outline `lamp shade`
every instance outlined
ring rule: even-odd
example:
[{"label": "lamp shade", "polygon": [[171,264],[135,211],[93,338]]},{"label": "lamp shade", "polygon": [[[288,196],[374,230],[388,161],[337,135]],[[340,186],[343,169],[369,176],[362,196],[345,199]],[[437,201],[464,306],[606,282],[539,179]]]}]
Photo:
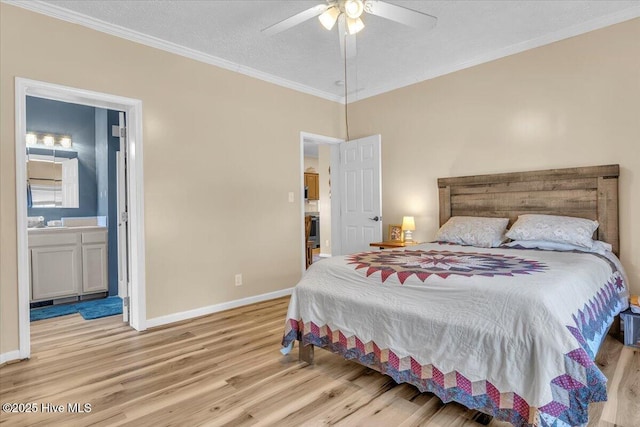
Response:
[{"label": "lamp shade", "polygon": [[415,230],[415,224],[414,217],[412,216],[404,216],[403,218],[402,225],[402,229],[405,230],[411,231]]},{"label": "lamp shade", "polygon": [[350,18],[347,18],[347,25],[348,33],[351,35],[355,34],[362,30],[364,28],[364,24],[362,20],[359,18],[354,19]]},{"label": "lamp shade", "polygon": [[324,27],[328,30],[331,30],[335,24],[341,12],[336,6],[331,6],[324,12],[319,16],[319,20]]}]

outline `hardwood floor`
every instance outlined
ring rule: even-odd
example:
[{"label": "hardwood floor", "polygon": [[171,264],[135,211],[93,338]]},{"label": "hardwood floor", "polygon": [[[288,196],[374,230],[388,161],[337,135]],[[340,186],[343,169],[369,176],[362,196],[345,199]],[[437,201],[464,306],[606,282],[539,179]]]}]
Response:
[{"label": "hardwood floor", "polygon": [[[317,348],[314,367],[297,361],[297,350],[284,357],[279,352],[288,298],[281,298],[139,333],[123,325],[118,317],[85,321],[77,314],[32,323],[32,359],[0,368],[0,402],[5,403],[35,403],[39,413],[23,414],[0,413],[0,426],[106,426],[119,425],[142,426],[246,425],[311,426],[331,424],[342,426],[478,426],[485,416],[454,403],[444,404],[436,397],[405,384],[398,385],[388,377]],[[609,380],[609,402],[590,405],[590,426],[640,427],[640,353],[608,337],[598,355],[598,363]],[[68,404],[90,404],[90,412],[70,413]],[[491,420],[489,426],[506,426],[510,424]],[[63,405],[64,412],[51,412],[55,405]]]}]

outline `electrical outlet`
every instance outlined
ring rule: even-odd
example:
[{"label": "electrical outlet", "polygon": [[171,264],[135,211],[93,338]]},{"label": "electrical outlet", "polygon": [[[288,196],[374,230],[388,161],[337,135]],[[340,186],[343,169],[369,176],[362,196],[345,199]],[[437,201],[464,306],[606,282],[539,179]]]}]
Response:
[{"label": "electrical outlet", "polygon": [[235,286],[241,286],[243,283],[242,274],[236,274],[235,277]]},{"label": "electrical outlet", "polygon": [[329,240],[325,240],[325,247],[329,247],[330,245],[330,244]]},{"label": "electrical outlet", "polygon": [[294,201],[294,192],[289,192],[288,195],[288,201],[291,203],[295,202]]}]

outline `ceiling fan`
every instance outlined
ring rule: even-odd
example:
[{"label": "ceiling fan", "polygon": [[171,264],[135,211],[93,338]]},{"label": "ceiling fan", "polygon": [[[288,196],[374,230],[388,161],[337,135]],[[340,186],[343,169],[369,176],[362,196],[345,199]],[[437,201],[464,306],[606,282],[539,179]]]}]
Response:
[{"label": "ceiling fan", "polygon": [[262,30],[267,35],[273,35],[291,28],[317,16],[320,22],[327,30],[331,30],[337,22],[340,38],[341,50],[348,58],[356,55],[355,35],[365,27],[362,17],[364,12],[417,28],[428,29],[435,27],[437,18],[428,14],[399,6],[379,0],[327,0],[326,4],[320,4],[285,19]]}]

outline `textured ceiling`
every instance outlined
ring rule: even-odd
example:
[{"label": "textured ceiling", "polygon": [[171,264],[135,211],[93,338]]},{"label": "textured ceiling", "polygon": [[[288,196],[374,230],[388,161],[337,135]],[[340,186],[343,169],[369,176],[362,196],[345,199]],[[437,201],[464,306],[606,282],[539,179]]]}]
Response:
[{"label": "textured ceiling", "polygon": [[[345,87],[335,83],[344,80],[344,59],[340,52],[337,28],[330,32],[324,29],[315,18],[274,36],[264,36],[261,29],[322,2],[259,0],[207,1],[181,0],[91,1],[49,0],[45,1],[19,1],[10,3],[169,50],[330,99],[343,100]],[[347,62],[348,102],[363,98],[595,29],[640,16],[640,1],[505,1],[387,1],[436,16],[438,20],[436,28],[428,31],[412,28],[369,14],[362,16],[367,27],[357,35],[357,56]]]}]

